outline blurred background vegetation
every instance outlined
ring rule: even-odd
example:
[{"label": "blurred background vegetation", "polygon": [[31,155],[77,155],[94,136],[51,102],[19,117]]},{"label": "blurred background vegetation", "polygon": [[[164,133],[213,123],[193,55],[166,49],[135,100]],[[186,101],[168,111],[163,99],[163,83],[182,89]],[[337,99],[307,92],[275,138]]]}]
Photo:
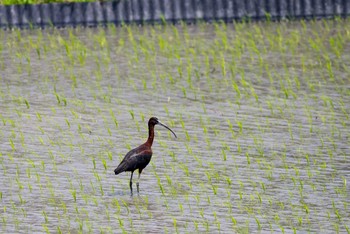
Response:
[{"label": "blurred background vegetation", "polygon": [[67,2],[65,3],[74,2],[92,2],[96,0],[0,0],[0,5],[6,5],[23,4],[35,4],[52,3],[60,3]]}]

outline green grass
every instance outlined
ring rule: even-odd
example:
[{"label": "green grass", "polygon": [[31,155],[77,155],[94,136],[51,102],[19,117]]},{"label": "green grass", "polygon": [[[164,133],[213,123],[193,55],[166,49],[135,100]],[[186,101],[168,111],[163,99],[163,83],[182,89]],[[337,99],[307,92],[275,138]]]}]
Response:
[{"label": "green grass", "polygon": [[[348,130],[349,120],[349,48],[350,34],[348,21],[336,19],[329,21],[245,23],[181,25],[129,26],[88,29],[40,30],[0,32],[2,43],[0,47],[0,143],[0,204],[0,228],[2,232],[116,232],[201,232],[247,233],[259,231],[284,232],[348,232],[349,195],[347,187],[350,179],[345,166],[349,164]],[[175,139],[167,130],[157,126],[152,161],[143,172],[140,182],[141,196],[129,197],[129,174],[114,175],[113,170],[128,151],[142,143],[147,137],[147,121],[150,116],[156,116],[176,132],[179,138]]]}]

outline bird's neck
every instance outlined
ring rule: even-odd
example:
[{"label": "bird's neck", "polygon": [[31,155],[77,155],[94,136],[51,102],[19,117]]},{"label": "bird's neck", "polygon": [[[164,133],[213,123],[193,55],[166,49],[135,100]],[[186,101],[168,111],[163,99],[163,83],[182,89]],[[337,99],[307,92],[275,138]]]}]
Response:
[{"label": "bird's neck", "polygon": [[154,138],[154,125],[149,125],[149,134],[146,144],[150,146],[152,146]]}]

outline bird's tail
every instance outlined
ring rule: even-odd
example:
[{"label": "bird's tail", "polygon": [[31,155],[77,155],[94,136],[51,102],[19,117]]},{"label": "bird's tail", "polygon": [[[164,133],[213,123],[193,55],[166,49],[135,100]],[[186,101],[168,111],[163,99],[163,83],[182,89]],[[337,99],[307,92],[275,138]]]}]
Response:
[{"label": "bird's tail", "polygon": [[119,175],[118,174],[125,171],[125,167],[124,169],[125,166],[122,162],[114,171],[115,175]]},{"label": "bird's tail", "polygon": [[122,172],[119,168],[116,168],[114,171],[115,175],[117,175]]}]

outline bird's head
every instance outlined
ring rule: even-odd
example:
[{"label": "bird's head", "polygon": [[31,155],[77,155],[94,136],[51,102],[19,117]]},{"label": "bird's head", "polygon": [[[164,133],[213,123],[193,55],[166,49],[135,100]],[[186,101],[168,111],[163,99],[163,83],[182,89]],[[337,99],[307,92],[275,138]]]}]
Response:
[{"label": "bird's head", "polygon": [[160,122],[158,119],[159,118],[153,117],[152,116],[149,120],[148,125],[150,126],[154,126],[158,124],[166,128],[173,133],[176,138],[177,138],[176,134],[168,127]]},{"label": "bird's head", "polygon": [[149,120],[148,124],[150,125],[154,125],[153,126],[159,123],[158,118],[154,117],[151,117]]}]

